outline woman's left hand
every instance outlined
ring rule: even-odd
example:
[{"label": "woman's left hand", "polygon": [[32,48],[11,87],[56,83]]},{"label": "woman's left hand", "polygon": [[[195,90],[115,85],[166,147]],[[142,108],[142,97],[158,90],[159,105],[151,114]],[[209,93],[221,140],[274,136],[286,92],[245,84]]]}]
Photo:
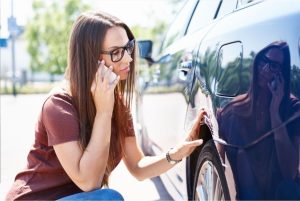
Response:
[{"label": "woman's left hand", "polygon": [[201,109],[195,123],[194,124],[191,130],[188,134],[185,140],[181,143],[169,151],[169,153],[172,159],[177,160],[179,160],[188,156],[193,152],[196,147],[201,145],[203,142],[203,140],[198,138],[200,138],[200,127],[204,120],[204,116],[207,114],[205,110],[203,109]]}]

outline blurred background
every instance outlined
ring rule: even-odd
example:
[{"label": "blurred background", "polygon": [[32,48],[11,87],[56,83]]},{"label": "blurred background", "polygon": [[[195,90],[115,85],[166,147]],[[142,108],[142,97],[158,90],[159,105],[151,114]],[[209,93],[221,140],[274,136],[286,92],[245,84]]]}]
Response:
[{"label": "blurred background", "polygon": [[66,0],[62,1],[56,0],[0,0],[0,69],[1,77],[0,90],[1,94],[18,94],[45,93],[55,84],[63,79],[63,74],[66,67],[67,57],[67,46],[70,30],[73,22],[80,12],[88,10],[102,10],[110,13],[118,17],[131,27],[137,39],[151,39],[155,42],[154,47],[153,54],[159,51],[159,41],[162,39],[168,24],[172,21],[176,13],[184,1],[178,0]]},{"label": "blurred background", "polygon": [[[160,46],[160,42],[164,36],[168,24],[172,21],[184,2],[180,0],[25,0],[0,0],[0,129],[0,158],[0,200],[4,200],[6,194],[12,183],[17,172],[21,170],[26,164],[26,157],[34,138],[34,126],[43,102],[51,88],[63,82],[67,59],[67,44],[71,26],[79,13],[89,10],[100,10],[108,12],[118,17],[130,26],[137,39],[150,39],[154,41],[153,55],[158,54]],[[111,186],[122,193],[126,200],[158,200],[171,200],[171,197],[167,194],[158,177],[150,180],[139,182],[130,175],[122,162],[111,175]],[[148,68],[139,68],[144,70]],[[133,110],[133,119],[135,114]]]}]

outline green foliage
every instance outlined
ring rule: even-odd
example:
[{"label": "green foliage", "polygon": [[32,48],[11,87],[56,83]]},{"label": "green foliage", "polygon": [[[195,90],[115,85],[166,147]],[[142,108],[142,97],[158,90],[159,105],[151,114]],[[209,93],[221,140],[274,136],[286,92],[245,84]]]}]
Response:
[{"label": "green foliage", "polygon": [[[45,83],[41,84],[29,83],[26,84],[21,86],[22,85],[17,84],[16,87],[17,94],[34,94],[49,93],[50,90],[59,85],[60,87],[59,83],[51,82],[53,83]],[[0,86],[0,95],[9,94],[13,94],[13,90],[12,86]]]},{"label": "green foliage", "polygon": [[[166,32],[167,24],[165,21],[159,20],[154,24],[157,24],[153,27],[146,28],[139,25],[132,26],[131,29],[133,33],[137,40],[152,40],[153,44],[153,50],[154,54],[152,54],[152,56],[158,52],[159,50],[163,35]],[[155,73],[157,69],[153,67],[149,68],[146,61],[142,59],[138,58],[139,64],[139,75],[141,78],[142,76],[145,81],[154,79],[151,77],[155,76]]]},{"label": "green foliage", "polygon": [[166,32],[168,25],[166,21],[161,20],[157,20],[154,27],[143,27],[139,25],[132,26],[131,29],[138,40],[144,40],[142,39],[152,40],[154,45],[154,51],[158,51],[159,48],[164,35]]},{"label": "green foliage", "polygon": [[34,14],[32,18],[27,25],[25,36],[28,42],[27,50],[31,58],[30,65],[32,72],[43,71],[48,72],[51,74],[61,74],[64,72],[67,65],[67,58],[68,40],[71,28],[74,21],[79,14],[80,13],[90,8],[86,5],[82,4],[80,0],[67,0],[63,1],[55,0],[50,4],[45,0],[35,0],[32,5]]},{"label": "green foliage", "polygon": [[300,70],[299,66],[293,65],[291,69],[291,91],[296,97],[300,99]]}]

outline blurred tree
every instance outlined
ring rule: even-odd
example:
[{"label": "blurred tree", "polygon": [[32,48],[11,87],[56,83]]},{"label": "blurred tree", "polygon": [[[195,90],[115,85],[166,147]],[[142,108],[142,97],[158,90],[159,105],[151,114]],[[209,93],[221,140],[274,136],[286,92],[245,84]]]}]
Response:
[{"label": "blurred tree", "polygon": [[154,45],[154,51],[158,51],[158,48],[160,48],[160,44],[167,29],[168,25],[169,24],[165,21],[161,20],[157,20],[157,21],[153,27],[143,27],[139,25],[132,26],[131,28],[134,34],[137,39],[142,39],[152,40]]},{"label": "blurred tree", "polygon": [[79,0],[66,0],[62,1],[56,0],[50,4],[45,0],[35,0],[32,5],[34,13],[33,17],[27,25],[25,35],[28,42],[27,50],[31,58],[30,65],[32,71],[34,72],[41,71],[48,72],[52,75],[57,74],[61,74],[64,72],[67,65],[67,51],[68,39],[71,28],[74,21],[80,12],[87,10],[89,6],[84,4]]},{"label": "blurred tree", "polygon": [[159,53],[159,51],[161,47],[161,43],[165,35],[170,24],[174,19],[174,18],[177,14],[183,5],[186,1],[187,0],[164,0],[167,1],[168,6],[166,12],[168,12],[172,15],[171,16],[170,18],[161,18],[161,16],[159,16],[156,20],[153,16],[153,10],[149,9],[146,11],[149,11],[144,14],[148,16],[149,20],[153,20],[155,21],[154,26],[150,27],[144,27],[140,25],[136,25],[132,27],[131,28],[137,39],[141,39],[141,40],[145,39],[154,41],[153,42],[153,50],[154,54]]},{"label": "blurred tree", "polygon": [[[166,12],[170,12],[171,15],[170,18],[164,18],[160,16],[156,19],[152,16],[153,10],[148,9],[146,15],[148,15],[149,20],[155,20],[154,26],[150,27],[143,27],[139,25],[134,25],[136,26],[131,27],[133,32],[135,36],[138,40],[152,40],[153,44],[152,51],[152,58],[157,58],[161,51],[161,45],[164,38],[168,30],[169,26],[182,7],[186,0],[166,0],[168,5]],[[150,68],[145,60],[139,58],[139,76],[146,84],[150,80],[155,80],[157,76],[157,72],[160,71],[160,76],[166,78],[164,79],[170,80],[172,76],[168,74],[170,69],[159,69],[159,66],[155,65]],[[144,88],[144,84],[140,84],[140,88]]]}]

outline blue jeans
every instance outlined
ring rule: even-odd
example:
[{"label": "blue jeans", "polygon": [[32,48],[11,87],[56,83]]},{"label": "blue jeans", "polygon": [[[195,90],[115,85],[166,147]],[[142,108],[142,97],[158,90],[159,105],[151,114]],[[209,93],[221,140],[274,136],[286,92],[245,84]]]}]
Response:
[{"label": "blue jeans", "polygon": [[92,191],[88,192],[84,192],[72,195],[60,199],[57,201],[63,201],[70,200],[74,201],[85,200],[98,200],[105,201],[110,200],[110,201],[114,200],[119,201],[124,201],[124,199],[122,195],[118,192],[112,189],[99,189]]}]

